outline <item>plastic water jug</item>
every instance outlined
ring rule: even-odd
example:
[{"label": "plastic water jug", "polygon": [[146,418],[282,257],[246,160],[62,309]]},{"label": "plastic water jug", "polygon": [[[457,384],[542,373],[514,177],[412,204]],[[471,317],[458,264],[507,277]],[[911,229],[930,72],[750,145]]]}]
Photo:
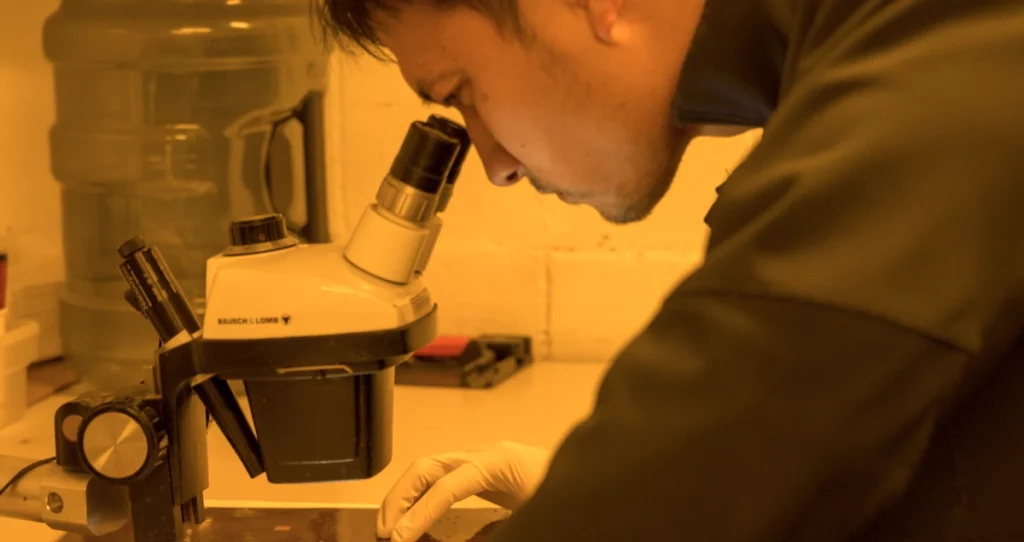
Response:
[{"label": "plastic water jug", "polygon": [[50,131],[51,169],[61,186],[66,285],[60,302],[63,352],[85,381],[102,390],[148,382],[157,339],[148,323],[124,301],[125,282],[119,273],[117,246],[136,235],[159,247],[200,318],[204,312],[205,260],[227,247],[230,220],[270,212],[284,213],[294,234],[306,242],[328,242],[323,161],[323,98],[327,56],[311,17],[311,0],[64,0],[44,25],[43,46],[53,66],[57,120]]}]

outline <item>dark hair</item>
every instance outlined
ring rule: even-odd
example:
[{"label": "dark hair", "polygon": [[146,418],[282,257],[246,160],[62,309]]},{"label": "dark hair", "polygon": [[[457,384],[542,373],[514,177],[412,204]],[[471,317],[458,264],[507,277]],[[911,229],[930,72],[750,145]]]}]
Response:
[{"label": "dark hair", "polygon": [[489,16],[504,31],[513,31],[518,34],[522,33],[517,0],[312,0],[322,27],[324,37],[349,52],[359,48],[375,58],[386,61],[392,59],[385,52],[378,33],[373,24],[374,18],[381,14],[392,12],[403,4],[415,1],[425,1],[441,8],[459,6],[469,7]]}]

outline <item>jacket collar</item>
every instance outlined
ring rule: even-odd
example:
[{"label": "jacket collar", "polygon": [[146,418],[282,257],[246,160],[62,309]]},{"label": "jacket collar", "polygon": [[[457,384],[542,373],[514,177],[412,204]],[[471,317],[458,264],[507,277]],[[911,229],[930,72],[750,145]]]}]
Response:
[{"label": "jacket collar", "polygon": [[783,30],[785,23],[780,17],[789,6],[783,6],[781,0],[708,0],[681,73],[673,105],[673,121],[677,124],[721,124],[751,127],[764,127],[778,103],[788,39]]}]

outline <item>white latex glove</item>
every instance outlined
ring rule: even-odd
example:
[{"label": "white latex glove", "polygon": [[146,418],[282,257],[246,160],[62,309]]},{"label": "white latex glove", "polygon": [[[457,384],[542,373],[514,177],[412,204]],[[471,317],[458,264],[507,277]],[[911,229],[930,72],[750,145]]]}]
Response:
[{"label": "white latex glove", "polygon": [[457,502],[475,495],[504,508],[514,510],[531,497],[546,473],[551,454],[549,450],[508,442],[501,442],[491,448],[443,454],[419,459],[406,470],[384,499],[377,518],[377,536],[397,542],[415,542]]}]

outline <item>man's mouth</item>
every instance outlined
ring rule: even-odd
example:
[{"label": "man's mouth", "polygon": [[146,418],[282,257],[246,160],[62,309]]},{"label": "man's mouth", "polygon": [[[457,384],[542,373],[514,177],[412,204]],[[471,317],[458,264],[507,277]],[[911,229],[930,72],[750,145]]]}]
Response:
[{"label": "man's mouth", "polygon": [[548,187],[541,183],[535,181],[532,177],[528,177],[531,183],[538,194],[545,195],[555,195],[563,202],[569,204],[576,204],[581,203],[584,198],[579,194],[564,192]]}]

